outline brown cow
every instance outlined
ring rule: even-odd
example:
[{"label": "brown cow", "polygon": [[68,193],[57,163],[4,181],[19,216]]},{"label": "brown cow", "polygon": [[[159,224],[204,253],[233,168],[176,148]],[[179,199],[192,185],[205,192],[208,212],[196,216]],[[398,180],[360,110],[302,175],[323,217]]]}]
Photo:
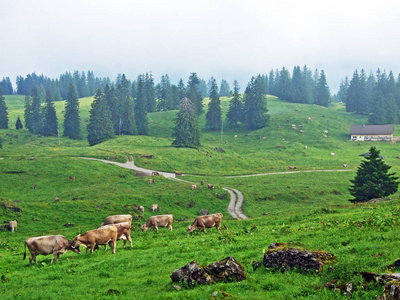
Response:
[{"label": "brown cow", "polygon": [[161,211],[161,207],[157,204],[152,204],[152,210],[153,212],[156,211],[156,210]]},{"label": "brown cow", "polygon": [[72,242],[72,247],[77,248],[81,245],[86,248],[86,254],[90,247],[92,255],[96,245],[105,245],[109,244],[112,248],[112,253],[115,253],[116,244],[118,233],[118,229],[114,224],[109,226],[101,228],[87,231],[84,234],[75,236]]},{"label": "brown cow", "polygon": [[205,183],[205,181],[203,179],[201,182],[201,185],[204,185]]},{"label": "brown cow", "polygon": [[138,210],[143,214],[144,212],[144,207],[142,206],[138,206],[137,209]]},{"label": "brown cow", "polygon": [[207,185],[209,189],[213,190],[214,188],[215,187],[211,184],[209,184]]},{"label": "brown cow", "polygon": [[178,172],[175,172],[176,177],[177,176],[181,176],[182,174],[183,173],[176,171]]},{"label": "brown cow", "polygon": [[113,224],[119,223],[126,222],[132,223],[132,216],[130,215],[114,215],[112,216],[108,216],[105,221],[101,224],[101,226]]},{"label": "brown cow", "polygon": [[197,189],[197,185],[191,185],[191,190],[193,190]]},{"label": "brown cow", "polygon": [[[118,230],[117,241],[123,239],[124,243],[123,247],[124,249],[127,241],[127,239],[130,243],[132,249],[133,245],[132,247],[131,230],[131,223],[129,222],[121,222],[123,223],[119,223],[111,225],[105,225],[100,227],[99,229],[104,228],[106,228],[110,226],[115,226],[117,229]],[[105,250],[107,250],[107,245],[105,245]]]},{"label": "brown cow", "polygon": [[79,248],[73,247],[71,241],[61,235],[51,235],[49,236],[44,236],[28,238],[25,241],[25,251],[23,259],[27,258],[26,257],[26,247],[28,247],[30,254],[29,260],[31,265],[33,260],[37,265],[36,256],[39,254],[45,255],[54,254],[51,261],[51,265],[56,257],[58,262],[60,254],[63,254],[69,250],[71,250],[79,254],[80,254]]},{"label": "brown cow", "polygon": [[[221,228],[221,224],[223,216],[221,212],[216,214],[206,215],[197,217],[193,223],[188,227],[187,232],[190,233],[194,231],[196,229],[202,229],[204,233],[207,227],[208,228],[216,227],[218,232]],[[227,228],[225,225],[224,223],[224,227]]]},{"label": "brown cow", "polygon": [[150,217],[147,222],[143,225],[141,225],[141,228],[143,232],[145,232],[149,229],[152,228],[158,231],[158,227],[168,227],[172,232],[173,215],[169,214],[170,215],[159,215]]},{"label": "brown cow", "polygon": [[347,168],[348,166],[348,164],[343,164],[343,167]]},{"label": "brown cow", "polygon": [[288,168],[291,170],[297,169],[297,167],[295,166],[289,166]]},{"label": "brown cow", "polygon": [[69,181],[75,181],[75,176],[70,176],[69,179]]},{"label": "brown cow", "polygon": [[32,189],[37,189],[37,185],[32,185]]},{"label": "brown cow", "polygon": [[154,172],[153,170],[152,175],[157,176],[161,175],[160,174],[159,172],[155,171]]},{"label": "brown cow", "polygon": [[14,221],[10,221],[9,224],[9,228],[11,232],[15,232],[13,231],[17,229],[17,220],[12,220]]},{"label": "brown cow", "polygon": [[149,184],[155,183],[156,182],[152,179],[149,179]]}]

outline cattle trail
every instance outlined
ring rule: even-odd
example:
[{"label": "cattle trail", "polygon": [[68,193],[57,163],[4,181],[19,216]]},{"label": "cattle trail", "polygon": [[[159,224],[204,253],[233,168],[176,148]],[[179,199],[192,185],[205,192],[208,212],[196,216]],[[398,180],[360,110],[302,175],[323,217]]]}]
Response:
[{"label": "cattle trail", "polygon": [[[78,157],[82,159],[100,161],[106,163],[113,164],[125,168],[131,169],[135,171],[141,172],[149,176],[153,175],[153,172],[157,172],[164,177],[184,182],[194,184],[194,183],[176,177],[175,173],[162,172],[153,170],[146,169],[138,167],[134,164],[134,160],[131,155],[129,159],[127,156],[127,163],[121,163],[108,160],[99,159],[83,157]],[[229,192],[230,196],[230,202],[228,206],[228,211],[234,219],[247,219],[248,217],[243,214],[242,207],[244,197],[242,193],[237,190],[232,188],[224,187],[223,189]]]}]

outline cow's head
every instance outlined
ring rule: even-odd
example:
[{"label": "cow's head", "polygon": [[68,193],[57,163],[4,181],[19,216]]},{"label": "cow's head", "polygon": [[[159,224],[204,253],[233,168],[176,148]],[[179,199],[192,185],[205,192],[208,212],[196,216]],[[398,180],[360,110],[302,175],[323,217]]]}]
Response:
[{"label": "cow's head", "polygon": [[77,249],[79,249],[79,246],[82,244],[83,245],[79,240],[80,235],[76,235],[78,236],[74,236],[74,238],[70,247]]},{"label": "cow's head", "polygon": [[141,225],[141,230],[144,232],[146,232],[148,228],[147,229],[146,223],[145,225]]},{"label": "cow's head", "polygon": [[78,245],[78,247],[74,247],[71,245],[69,249],[70,250],[74,251],[75,253],[80,254],[81,253],[79,247]]},{"label": "cow's head", "polygon": [[190,233],[194,231],[195,227],[191,225],[190,225],[187,230],[187,233]]}]

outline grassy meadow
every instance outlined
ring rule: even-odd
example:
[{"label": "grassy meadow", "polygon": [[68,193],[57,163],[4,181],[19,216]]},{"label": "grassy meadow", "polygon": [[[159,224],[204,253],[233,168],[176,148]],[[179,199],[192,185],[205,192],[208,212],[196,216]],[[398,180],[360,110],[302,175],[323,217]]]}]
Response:
[{"label": "grassy meadow", "polygon": [[[381,272],[400,271],[386,267],[400,257],[399,227],[398,220],[400,212],[399,192],[392,196],[392,201],[375,204],[351,204],[348,188],[363,157],[359,155],[368,151],[370,146],[375,145],[395,172],[400,173],[399,144],[387,142],[349,142],[350,124],[364,124],[366,117],[347,113],[342,104],[335,104],[328,108],[282,102],[274,97],[269,97],[267,106],[271,117],[270,126],[251,132],[244,127],[230,128],[225,123],[223,132],[212,132],[206,128],[204,113],[200,119],[202,148],[196,149],[171,148],[173,123],[176,111],[149,114],[149,136],[120,136],[90,148],[86,139],[91,98],[80,99],[83,139],[75,141],[62,137],[62,130],[64,102],[56,102],[61,137],[41,137],[29,134],[26,130],[0,130],[3,147],[0,151],[0,221],[18,219],[18,230],[13,234],[0,228],[0,299],[209,299],[214,292],[224,292],[233,299],[348,299],[350,295],[323,288],[323,284],[335,279],[337,284],[354,283],[353,299],[373,299],[382,295],[383,285],[364,283],[360,273],[364,271]],[[75,235],[98,227],[108,215],[129,213],[134,216],[132,236],[133,248],[122,249],[122,242],[118,243],[115,256],[101,249],[92,254],[68,252],[60,257],[60,261],[50,265],[51,256],[38,256],[38,265],[28,266],[29,260],[23,260],[24,240],[30,237],[60,233],[70,239]],[[262,262],[264,252],[273,242],[286,242],[306,249],[327,251],[335,255],[334,263],[316,274],[298,270],[285,271],[251,267],[254,261]],[[248,278],[242,282],[190,287],[183,285],[181,290],[175,290],[169,277],[173,271],[194,260],[206,265],[231,255],[245,267]],[[193,192],[189,183],[154,176],[155,184],[149,185],[148,179],[133,171],[97,161],[84,160],[77,157],[107,158],[122,162],[131,154],[139,167],[163,171],[184,173],[183,179],[199,184]],[[229,230],[185,233],[200,209],[208,209],[211,213],[222,212]],[[160,204],[163,214],[174,214],[173,231],[165,230],[141,232],[139,226],[154,214],[150,209],[152,203]],[[225,186],[239,189],[244,195],[243,211],[249,220],[234,220],[227,212],[229,197],[224,190]],[[23,118],[24,96],[6,96],[10,121],[14,127],[18,115]],[[135,208],[137,204],[146,207],[143,220]],[[199,185],[201,180],[214,184],[215,191]],[[229,98],[222,98],[222,111],[227,112]],[[289,166],[296,166],[299,172],[287,173]],[[22,212],[15,212],[5,207],[19,207]],[[400,135],[400,127],[395,125],[395,136]],[[237,177],[250,174],[266,174],[252,177]],[[153,160],[140,156],[154,154]],[[68,176],[76,176],[76,181],[69,181]],[[222,147],[225,153],[218,152],[215,147]],[[294,123],[299,129],[291,129]]]}]

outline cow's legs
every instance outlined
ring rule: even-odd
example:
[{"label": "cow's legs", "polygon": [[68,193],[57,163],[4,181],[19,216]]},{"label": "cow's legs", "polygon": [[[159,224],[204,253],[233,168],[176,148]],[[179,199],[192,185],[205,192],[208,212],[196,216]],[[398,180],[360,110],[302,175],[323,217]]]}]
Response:
[{"label": "cow's legs", "polygon": [[114,240],[110,241],[111,245],[110,245],[112,248],[112,254],[115,254],[116,242],[117,241],[112,241]]},{"label": "cow's legs", "polygon": [[55,252],[57,251],[53,251],[53,256],[52,257],[51,264],[53,264],[54,259],[57,255],[57,261],[58,259],[58,253]]},{"label": "cow's legs", "polygon": [[169,224],[168,228],[172,231],[172,224]]}]

